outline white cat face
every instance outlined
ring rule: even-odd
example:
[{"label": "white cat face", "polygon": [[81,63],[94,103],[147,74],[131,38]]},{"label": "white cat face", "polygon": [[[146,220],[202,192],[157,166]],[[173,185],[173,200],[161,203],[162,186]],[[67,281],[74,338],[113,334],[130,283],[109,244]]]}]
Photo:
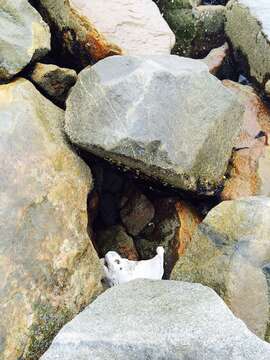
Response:
[{"label": "white cat face", "polygon": [[117,272],[123,270],[123,260],[119,254],[117,252],[113,251],[109,251],[105,256],[105,264],[108,268],[110,271]]}]

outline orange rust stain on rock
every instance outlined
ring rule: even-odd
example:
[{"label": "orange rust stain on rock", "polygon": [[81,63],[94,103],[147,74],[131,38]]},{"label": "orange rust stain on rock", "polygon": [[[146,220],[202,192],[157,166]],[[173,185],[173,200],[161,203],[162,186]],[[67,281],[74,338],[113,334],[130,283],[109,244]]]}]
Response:
[{"label": "orange rust stain on rock", "polygon": [[185,252],[188,245],[191,241],[193,235],[199,224],[202,220],[197,212],[187,204],[186,203],[181,201],[182,202],[177,202],[175,205],[179,220],[180,225],[178,233],[178,242],[177,240],[178,247],[177,251],[179,256],[182,256]]}]

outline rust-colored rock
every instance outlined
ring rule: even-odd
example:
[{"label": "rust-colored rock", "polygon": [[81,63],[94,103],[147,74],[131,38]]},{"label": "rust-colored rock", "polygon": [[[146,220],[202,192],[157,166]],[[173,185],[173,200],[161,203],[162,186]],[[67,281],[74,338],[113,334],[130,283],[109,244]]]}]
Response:
[{"label": "rust-colored rock", "polygon": [[228,80],[224,80],[223,84],[238,95],[239,100],[245,107],[244,122],[242,131],[236,142],[235,149],[232,155],[227,177],[221,196],[221,200],[227,200],[236,199],[253,195],[270,195],[270,186],[268,185],[270,181],[270,153],[268,145],[268,135],[270,132],[270,111],[262,101],[256,94],[252,88],[238,84]]},{"label": "rust-colored rock", "polygon": [[176,198],[160,198],[153,202],[155,209],[155,216],[152,222],[139,234],[139,238],[136,243],[140,256],[144,259],[150,258],[155,255],[157,246],[163,246],[165,250],[165,277],[168,277],[174,265],[180,256],[184,254],[187,246],[191,240],[193,234],[201,220],[199,215],[197,213],[190,205],[183,201]]}]

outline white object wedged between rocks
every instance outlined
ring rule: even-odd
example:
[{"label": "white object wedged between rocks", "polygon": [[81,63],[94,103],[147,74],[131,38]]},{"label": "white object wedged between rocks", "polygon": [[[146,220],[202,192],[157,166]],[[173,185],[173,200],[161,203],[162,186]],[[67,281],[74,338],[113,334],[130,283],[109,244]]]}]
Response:
[{"label": "white object wedged between rocks", "polygon": [[104,259],[101,259],[104,268],[105,278],[108,282],[110,286],[118,285],[136,279],[142,279],[161,280],[164,272],[164,247],[157,247],[157,255],[151,259],[148,260],[134,261],[123,258],[115,251],[110,251],[106,254]]}]

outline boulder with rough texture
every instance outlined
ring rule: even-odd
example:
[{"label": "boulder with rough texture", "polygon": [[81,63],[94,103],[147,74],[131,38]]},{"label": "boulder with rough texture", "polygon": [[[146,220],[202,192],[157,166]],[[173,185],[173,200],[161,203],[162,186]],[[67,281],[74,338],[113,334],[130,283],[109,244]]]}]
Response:
[{"label": "boulder with rough texture", "polygon": [[171,281],[160,281],[136,280],[110,289],[103,294],[92,304],[62,329],[55,339],[52,345],[40,360],[54,360],[58,359],[73,360],[109,360],[113,359],[122,360],[140,360],[144,359],[155,360],[184,360],[188,359],[197,360],[268,360],[270,356],[270,345],[262,341],[249,331],[242,321],[234,317],[232,313],[214,291],[202,285]]},{"label": "boulder with rough texture", "polygon": [[226,43],[219,48],[215,48],[211,50],[207,56],[203,59],[201,60],[208,66],[210,74],[216,75],[219,73],[228,57],[229,51],[229,47],[228,43]]},{"label": "boulder with rough texture", "polygon": [[50,49],[50,33],[49,28],[35,9],[31,6],[27,0],[14,0],[10,1],[4,0],[0,0],[0,81],[7,80],[11,78],[19,72],[32,61],[36,61],[45,55]]},{"label": "boulder with rough texture", "polygon": [[90,0],[71,0],[68,2],[64,0],[57,1],[51,0],[38,0],[39,8],[45,13],[52,23],[56,25],[61,35],[62,40],[75,57],[85,58],[86,63],[92,59],[96,61],[110,55],[121,54],[135,55],[144,54],[169,54],[175,43],[175,36],[161,15],[158,8],[152,0]]},{"label": "boulder with rough texture", "polygon": [[231,0],[227,5],[227,10],[226,33],[232,43],[234,50],[236,59],[241,65],[242,69],[247,73],[259,84],[264,88],[270,77],[270,2],[267,0],[261,0],[257,1],[251,0]]},{"label": "boulder with rough texture", "polygon": [[211,6],[213,5],[196,6],[200,5],[198,1],[182,0],[164,1],[163,6],[164,17],[174,32],[176,37],[176,44],[173,50],[174,54],[190,57],[204,57],[212,49],[221,46],[225,41],[225,32],[224,28],[225,24],[225,6]]},{"label": "boulder with rough texture", "polygon": [[39,358],[49,345],[54,335],[63,325],[88,304],[100,289],[101,269],[99,260],[87,234],[87,195],[92,186],[91,174],[87,166],[73,152],[65,140],[62,130],[64,117],[64,112],[42,96],[28,80],[19,79],[9,84],[0,86],[0,230],[0,311],[1,315],[0,326],[0,358],[6,360],[29,359],[34,360]]},{"label": "boulder with rough texture", "polygon": [[270,198],[264,197],[252,197],[231,201],[225,201],[210,211],[206,218],[199,226],[184,256],[180,257],[173,270],[171,278],[175,280],[180,280],[194,282],[199,282],[212,288],[221,296],[236,316],[243,320],[252,331],[262,338],[269,340],[269,295],[270,241]]},{"label": "boulder with rough texture", "polygon": [[37,63],[34,68],[30,76],[30,80],[47,96],[58,104],[64,105],[70,89],[77,81],[77,74],[74,70],[66,68],[62,68],[58,66],[51,64],[47,64]]},{"label": "boulder with rough texture", "polygon": [[251,87],[242,85],[225,79],[223,83],[226,87],[237,94],[239,100],[245,108],[243,127],[235,145],[229,168],[221,195],[221,200],[230,200],[255,195],[261,195],[270,196],[270,186],[269,182],[270,166],[270,149],[268,139],[270,132],[270,112],[268,108],[254,91]]},{"label": "boulder with rough texture", "polygon": [[241,127],[243,109],[233,94],[223,86],[219,80],[209,74],[207,66],[199,61],[176,56],[136,57],[114,56],[103,60],[93,66],[82,71],[76,84],[73,88],[67,101],[67,108],[65,120],[65,130],[71,141],[86,150],[111,161],[176,187],[201,193],[213,193],[220,183],[227,167],[235,139]]}]

